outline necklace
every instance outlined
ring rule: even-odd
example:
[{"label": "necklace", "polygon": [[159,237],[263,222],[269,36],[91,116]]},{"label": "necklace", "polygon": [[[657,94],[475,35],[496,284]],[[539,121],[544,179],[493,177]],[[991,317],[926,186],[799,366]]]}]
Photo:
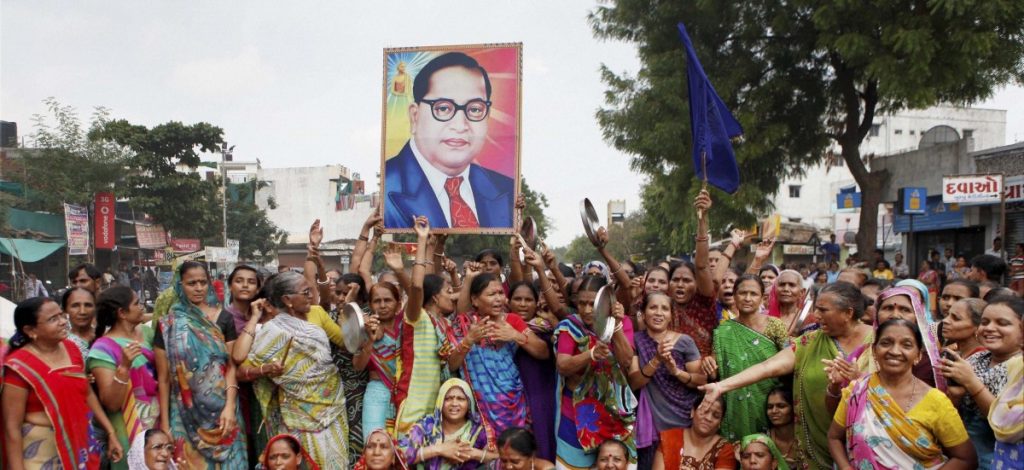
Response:
[{"label": "necklace", "polygon": [[[787,461],[792,460],[790,454],[792,453],[795,442],[795,436],[789,441],[789,444],[784,451],[780,447],[780,452]],[[778,447],[780,441],[776,438],[774,429],[769,429],[769,437],[775,442]]]}]

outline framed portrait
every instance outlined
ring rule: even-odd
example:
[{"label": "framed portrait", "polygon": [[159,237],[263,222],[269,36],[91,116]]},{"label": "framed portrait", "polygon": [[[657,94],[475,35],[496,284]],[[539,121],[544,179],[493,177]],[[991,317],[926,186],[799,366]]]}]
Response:
[{"label": "framed portrait", "polygon": [[519,193],[520,161],[522,43],[398,48],[385,49],[383,55],[381,194],[385,230],[394,233],[411,232],[415,216],[427,216],[433,232],[461,234],[513,234],[517,216],[514,205]]}]

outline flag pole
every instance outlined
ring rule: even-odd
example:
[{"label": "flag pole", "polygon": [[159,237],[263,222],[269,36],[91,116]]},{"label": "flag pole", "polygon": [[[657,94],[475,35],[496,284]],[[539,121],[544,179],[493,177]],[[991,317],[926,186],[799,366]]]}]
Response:
[{"label": "flag pole", "polygon": [[[701,153],[702,173],[703,177],[702,184],[702,191],[707,191],[708,181],[708,177],[706,163],[706,151],[702,149]],[[704,211],[698,211],[698,219],[701,220],[704,218]]]}]

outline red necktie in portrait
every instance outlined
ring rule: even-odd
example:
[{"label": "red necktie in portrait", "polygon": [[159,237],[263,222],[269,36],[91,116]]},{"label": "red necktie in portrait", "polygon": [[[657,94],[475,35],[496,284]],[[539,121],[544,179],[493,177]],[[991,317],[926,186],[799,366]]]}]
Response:
[{"label": "red necktie in portrait", "polygon": [[450,201],[450,208],[452,228],[474,228],[479,227],[478,221],[471,208],[462,197],[459,190],[464,177],[459,177],[451,177],[447,179],[444,186]]}]

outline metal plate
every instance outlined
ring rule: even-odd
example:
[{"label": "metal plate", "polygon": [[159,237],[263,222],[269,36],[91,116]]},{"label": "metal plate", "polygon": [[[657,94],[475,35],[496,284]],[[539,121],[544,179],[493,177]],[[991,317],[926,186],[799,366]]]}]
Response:
[{"label": "metal plate", "polygon": [[583,226],[586,234],[590,240],[595,245],[599,245],[599,239],[597,238],[598,230],[600,225],[598,215],[594,207],[588,198],[584,198],[580,204],[580,213]]},{"label": "metal plate", "polygon": [[808,326],[807,321],[813,309],[814,304],[813,289],[807,289],[807,293],[805,297],[803,307],[799,314],[795,320],[793,325],[790,329],[791,334],[797,333],[807,326]]},{"label": "metal plate", "polygon": [[354,354],[359,350],[368,339],[364,328],[365,324],[362,310],[356,302],[345,304],[342,310],[343,322],[343,337],[345,346],[349,353]]},{"label": "metal plate", "polygon": [[523,221],[519,232],[522,238],[530,249],[536,251],[538,243],[538,239],[535,220],[530,216],[526,216]]},{"label": "metal plate", "polygon": [[610,342],[617,324],[617,320],[610,315],[615,301],[612,286],[603,286],[596,294],[593,310],[594,318],[593,329],[601,341],[605,343]]}]

